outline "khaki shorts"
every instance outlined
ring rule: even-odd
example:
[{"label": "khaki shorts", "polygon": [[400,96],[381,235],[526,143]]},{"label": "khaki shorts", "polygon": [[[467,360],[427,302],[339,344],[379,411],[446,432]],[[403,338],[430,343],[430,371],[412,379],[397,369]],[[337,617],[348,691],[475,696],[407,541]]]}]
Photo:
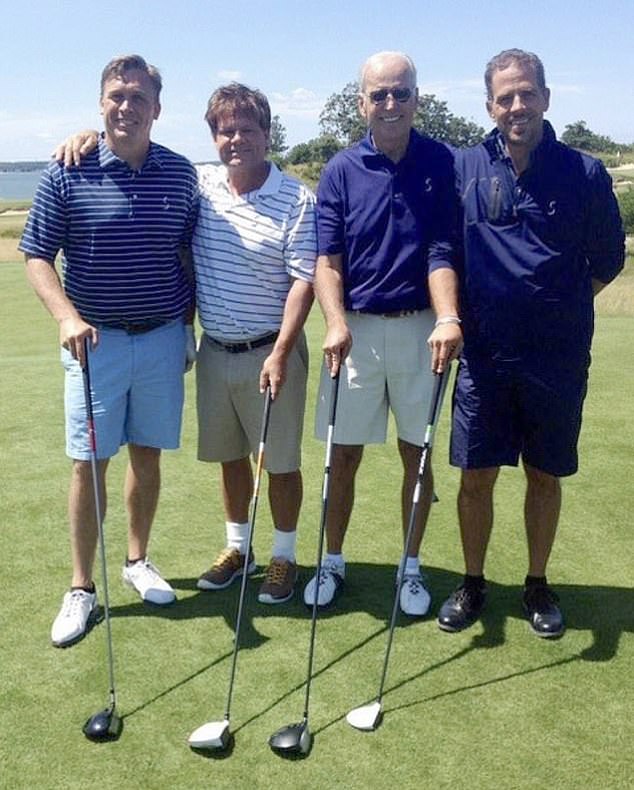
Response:
[{"label": "khaki shorts", "polygon": [[[334,443],[348,445],[361,445],[386,442],[388,409],[394,414],[399,438],[414,445],[422,446],[424,438],[433,383],[430,353],[426,342],[434,326],[434,312],[430,309],[399,317],[385,317],[347,312],[346,319],[352,335],[352,347],[340,375]],[[330,377],[324,364],[322,368],[316,415],[315,435],[322,440],[326,439],[329,408]]]},{"label": "khaki shorts", "polygon": [[[230,353],[217,346],[203,333],[196,364],[198,431],[198,460],[213,462],[226,462],[236,460],[257,452],[261,434],[264,399],[259,390],[259,376],[264,361],[271,352],[273,344],[242,353]],[[297,470],[301,463],[301,448],[308,368],[308,354],[305,336],[302,332],[288,358],[286,381],[271,406],[269,426],[264,456],[264,466],[269,472],[280,474]]]}]

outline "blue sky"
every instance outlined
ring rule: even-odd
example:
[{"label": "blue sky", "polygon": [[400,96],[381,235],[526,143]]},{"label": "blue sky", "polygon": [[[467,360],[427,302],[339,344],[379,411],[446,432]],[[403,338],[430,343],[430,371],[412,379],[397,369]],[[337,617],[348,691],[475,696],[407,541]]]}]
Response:
[{"label": "blue sky", "polygon": [[634,2],[627,0],[504,3],[497,0],[428,2],[420,0],[382,2],[353,0],[214,2],[210,0],[129,0],[84,3],[59,0],[13,0],[0,29],[0,160],[46,159],[56,141],[81,128],[101,125],[97,107],[99,75],[106,62],[115,54],[137,52],[159,67],[163,75],[162,113],[153,130],[153,138],[198,161],[216,156],[203,116],[208,95],[217,86],[234,78],[263,90],[285,126],[290,145],[318,136],[318,116],[328,96],[356,77],[361,62],[373,51],[399,49],[411,55],[417,64],[420,90],[446,101],[450,110],[487,128],[491,125],[485,112],[482,76],[488,58],[505,48],[518,47],[536,52],[543,60],[552,95],[548,117],[560,134],[567,123],[583,119],[592,130],[621,142],[634,142]]}]

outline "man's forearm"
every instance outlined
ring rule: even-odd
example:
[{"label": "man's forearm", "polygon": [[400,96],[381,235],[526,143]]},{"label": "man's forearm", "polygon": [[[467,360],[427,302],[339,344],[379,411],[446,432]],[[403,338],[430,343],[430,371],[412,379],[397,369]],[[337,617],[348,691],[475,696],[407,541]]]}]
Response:
[{"label": "man's forearm", "polygon": [[342,262],[342,255],[334,256],[319,256],[316,269],[314,287],[316,296],[327,324],[330,325],[339,321],[344,321],[343,280],[341,268]]},{"label": "man's forearm", "polygon": [[53,265],[44,259],[26,256],[27,277],[35,292],[55,320],[59,323],[66,319],[76,319],[80,317],[76,309],[65,293],[58,275]]},{"label": "man's forearm", "polygon": [[459,317],[459,289],[458,278],[454,270],[449,268],[440,268],[433,271],[429,274],[428,283],[431,302],[436,315],[437,319],[441,319],[449,317]]},{"label": "man's forearm", "polygon": [[310,311],[314,297],[312,283],[300,280],[295,280],[290,289],[286,301],[283,318],[278,337],[274,349],[287,355],[293,347],[304,325]]}]

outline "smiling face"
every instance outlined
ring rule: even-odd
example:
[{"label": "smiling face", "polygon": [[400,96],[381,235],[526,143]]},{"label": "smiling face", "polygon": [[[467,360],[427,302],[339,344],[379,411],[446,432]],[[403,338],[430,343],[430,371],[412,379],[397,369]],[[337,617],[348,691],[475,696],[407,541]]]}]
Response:
[{"label": "smiling face", "polygon": [[252,170],[262,169],[265,165],[266,156],[269,140],[268,134],[261,128],[256,119],[248,115],[239,113],[235,114],[228,113],[221,116],[218,121],[214,139],[221,162],[229,169]]},{"label": "smiling face", "polygon": [[543,116],[549,105],[550,92],[548,88],[540,88],[534,69],[516,62],[512,62],[508,67],[494,72],[491,81],[491,95],[487,103],[487,109],[504,139],[511,155],[515,154],[525,158],[534,150],[541,140],[543,131]]},{"label": "smiling face", "polygon": [[[391,56],[375,61],[371,61],[365,71],[358,103],[359,111],[370,129],[375,146],[380,150],[389,155],[395,152],[403,153],[407,147],[416,109],[418,95],[415,83],[415,78],[407,61],[398,56]],[[400,102],[393,94],[399,95],[399,91],[409,92],[409,98]],[[388,92],[382,101],[376,101],[377,91]]]},{"label": "smiling face", "polygon": [[106,144],[121,158],[136,166],[140,157],[142,162],[150,142],[150,134],[153,121],[157,119],[160,112],[160,106],[155,87],[148,75],[136,69],[130,69],[117,76],[113,76],[104,83],[100,104],[104,124]]}]

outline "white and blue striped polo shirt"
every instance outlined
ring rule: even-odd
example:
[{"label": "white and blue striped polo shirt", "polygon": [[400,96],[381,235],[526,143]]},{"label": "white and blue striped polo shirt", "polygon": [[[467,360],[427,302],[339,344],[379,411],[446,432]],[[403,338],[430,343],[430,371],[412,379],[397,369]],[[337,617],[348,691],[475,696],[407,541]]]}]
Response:
[{"label": "white and blue striped polo shirt", "polygon": [[191,299],[191,289],[177,253],[181,245],[189,246],[198,211],[198,189],[195,169],[188,159],[152,142],[141,170],[135,170],[116,156],[101,138],[97,149],[86,156],[79,167],[66,169],[56,161],[48,165],[39,184],[19,248],[27,254],[52,262],[61,248],[65,292],[83,318],[96,323],[120,319],[136,321],[153,318],[173,319],[183,316]]},{"label": "white and blue striped polo shirt", "polygon": [[193,249],[199,319],[206,333],[217,340],[231,342],[253,339],[280,329],[287,295],[294,279],[313,282],[317,248],[316,235],[315,198],[309,189],[296,179],[282,172],[271,162],[269,176],[259,189],[237,196],[229,191],[225,166],[207,165],[197,166],[201,195],[200,210],[192,245]]}]

